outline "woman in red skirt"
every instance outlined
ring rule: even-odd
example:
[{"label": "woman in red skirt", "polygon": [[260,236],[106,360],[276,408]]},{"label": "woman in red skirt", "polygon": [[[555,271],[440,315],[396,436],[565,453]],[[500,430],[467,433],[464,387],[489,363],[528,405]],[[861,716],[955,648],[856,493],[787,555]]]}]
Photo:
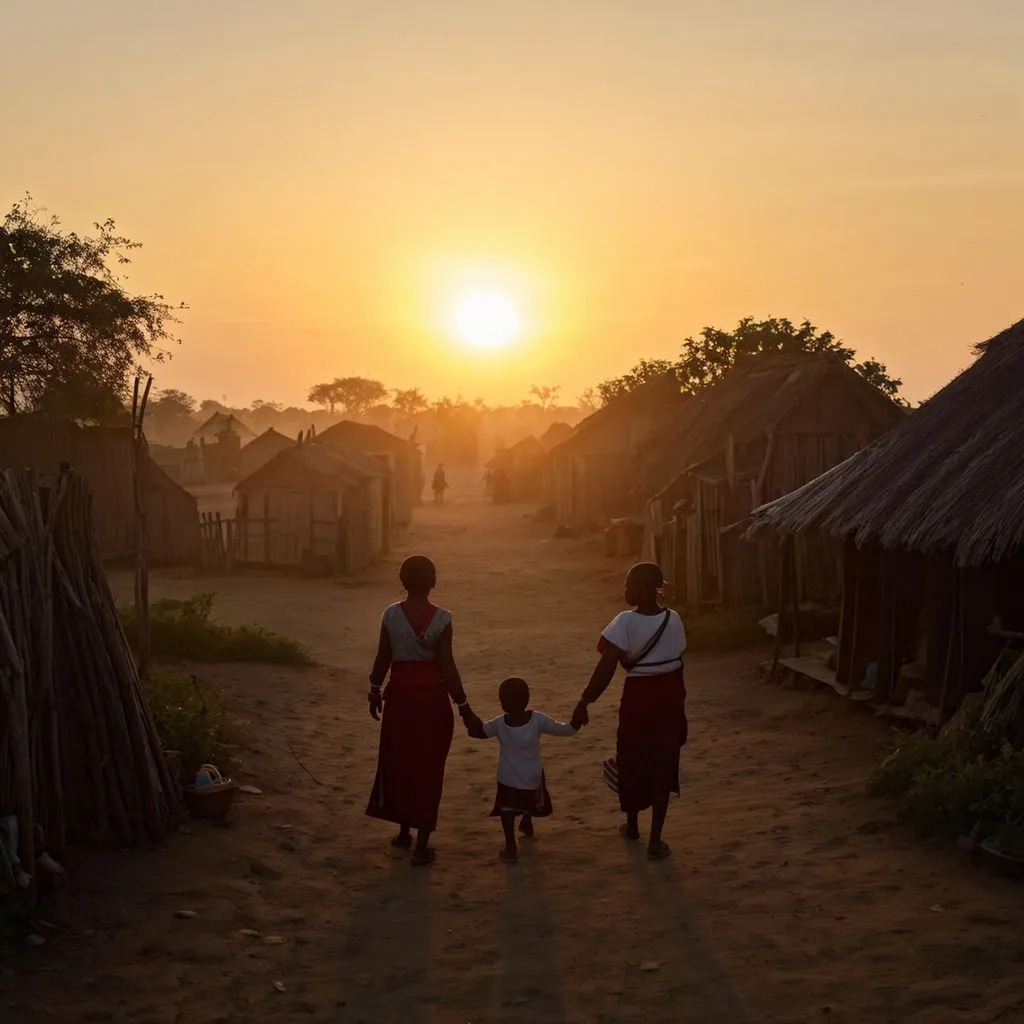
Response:
[{"label": "woman in red skirt", "polygon": [[676,612],[662,607],[660,598],[664,582],[660,567],[647,562],[634,566],[626,576],[625,601],[636,609],[619,614],[604,630],[598,646],[601,656],[572,718],[584,724],[588,719],[587,708],[606,690],[620,664],[627,670],[620,707],[616,751],[617,783],[621,809],[627,817],[619,832],[628,839],[640,839],[638,814],[650,808],[652,815],[647,854],[653,859],[667,858],[671,850],[661,837],[671,792],[679,794],[679,756],[687,737],[683,657],[686,641],[682,621]]},{"label": "woman in red skirt", "polygon": [[[370,677],[369,706],[373,720],[382,720],[377,772],[366,814],[398,824],[399,830],[391,844],[404,850],[413,846],[411,829],[418,829],[411,863],[418,866],[432,864],[436,855],[428,840],[436,828],[446,763],[454,728],[453,701],[464,715],[469,706],[452,652],[452,615],[431,603],[428,597],[436,584],[436,569],[425,556],[412,556],[401,565],[400,580],[408,595],[405,601],[389,606],[383,614],[378,651]],[[390,668],[387,689],[381,690]]]}]

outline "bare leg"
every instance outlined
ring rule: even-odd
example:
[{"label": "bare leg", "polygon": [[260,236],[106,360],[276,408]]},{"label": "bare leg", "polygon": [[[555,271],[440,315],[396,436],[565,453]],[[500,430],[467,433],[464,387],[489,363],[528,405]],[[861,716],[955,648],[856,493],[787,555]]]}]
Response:
[{"label": "bare leg", "polygon": [[505,847],[500,854],[501,859],[513,864],[518,858],[518,853],[515,832],[515,821],[516,815],[511,812],[502,812],[500,816],[506,843]]},{"label": "bare leg", "polygon": [[534,828],[532,816],[528,814],[523,814],[519,826],[519,832],[526,837],[531,838],[534,836]]},{"label": "bare leg", "polygon": [[636,840],[640,838],[638,816],[638,812],[627,812],[626,821],[620,828],[620,834],[627,839]]},{"label": "bare leg", "polygon": [[433,863],[436,856],[435,851],[429,846],[430,830],[424,829],[419,829],[417,835],[416,845],[413,853],[412,860],[413,865],[418,866],[424,866]]},{"label": "bare leg", "polygon": [[391,845],[400,849],[409,849],[412,845],[412,839],[410,826],[406,824],[401,824],[399,833],[391,839]]},{"label": "bare leg", "polygon": [[648,847],[648,856],[660,858],[668,855],[669,849],[662,839],[662,832],[667,813],[670,795],[667,790],[663,794],[656,795],[652,808],[652,819]]}]

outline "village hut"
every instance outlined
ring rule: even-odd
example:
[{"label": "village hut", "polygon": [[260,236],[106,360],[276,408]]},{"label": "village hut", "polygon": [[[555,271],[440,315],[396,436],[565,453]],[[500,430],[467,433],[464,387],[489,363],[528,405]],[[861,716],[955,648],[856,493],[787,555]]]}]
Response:
[{"label": "village hut", "polygon": [[392,526],[391,513],[383,497],[392,472],[378,460],[313,442],[284,449],[236,485],[237,503],[235,530],[238,558],[242,563],[298,568],[351,575],[360,572],[389,550]]},{"label": "village hut", "polygon": [[543,467],[546,451],[542,442],[531,435],[509,447],[500,447],[487,465],[492,481],[495,501],[505,501],[522,502],[539,500],[542,494],[543,478]]},{"label": "village hut", "polygon": [[[1024,381],[1024,321],[1020,322],[978,347],[979,358],[889,434],[801,488],[756,510],[751,533],[758,537],[775,531],[790,551],[803,538],[823,532],[844,545],[842,612],[834,667],[819,660],[816,678],[825,670],[838,689],[931,721],[945,720],[966,694],[976,690],[1004,644],[998,622],[1024,633],[1024,418],[1020,415]],[[797,571],[786,602],[797,607],[815,592]]]},{"label": "village hut", "polygon": [[[136,523],[134,488],[135,445],[130,428],[84,427],[68,421],[54,421],[32,415],[0,419],[0,468],[31,469],[54,479],[65,463],[88,479],[92,492],[96,541],[102,557],[111,561],[134,557]],[[146,547],[151,564],[180,565],[199,562],[202,548],[196,499],[181,487],[146,452],[141,468],[141,485],[146,524]]]},{"label": "village hut", "polygon": [[[661,564],[672,585],[676,602],[696,611],[701,608],[767,606],[775,601],[778,564],[774,546],[746,542],[736,524],[744,524],[752,510],[767,500],[787,493],[840,462],[905,418],[905,410],[838,358],[827,354],[803,355],[764,354],[740,360],[720,380],[683,404],[639,449],[637,459],[647,500],[644,543],[645,556]],[[838,555],[833,546],[813,543],[800,546],[802,571],[838,601]]]},{"label": "village hut", "polygon": [[242,447],[240,454],[240,472],[242,477],[247,477],[263,466],[282,450],[293,447],[297,444],[297,439],[289,437],[273,428],[268,428],[266,431]]},{"label": "village hut", "polygon": [[215,442],[220,435],[227,433],[232,433],[238,436],[242,445],[251,442],[257,435],[246,424],[233,414],[218,412],[212,415],[195,430],[192,436],[196,443],[203,441],[210,443]]},{"label": "village hut", "polygon": [[640,516],[642,504],[637,495],[638,479],[636,475],[634,457],[639,446],[655,427],[684,402],[675,374],[665,374],[615,398],[580,422],[570,436],[551,449],[554,502],[559,526],[575,533],[586,533],[602,523],[620,517]]},{"label": "village hut", "polygon": [[406,526],[411,522],[413,510],[420,502],[423,485],[422,459],[415,441],[401,438],[377,426],[346,420],[338,423],[316,436],[314,443],[326,445],[340,451],[361,453],[377,460],[389,469],[384,499],[390,509],[389,516],[399,526]]}]

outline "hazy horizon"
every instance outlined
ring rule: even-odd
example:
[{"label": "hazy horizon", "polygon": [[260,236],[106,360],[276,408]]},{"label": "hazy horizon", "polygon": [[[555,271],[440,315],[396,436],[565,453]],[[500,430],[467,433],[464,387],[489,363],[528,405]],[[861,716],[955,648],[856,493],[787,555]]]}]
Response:
[{"label": "hazy horizon", "polygon": [[[131,270],[128,287],[190,304],[173,361],[159,370],[157,384],[242,406],[257,398],[304,405],[309,384],[350,374],[501,405],[524,398],[531,384],[559,384],[567,405],[585,388],[645,357],[670,357],[705,324],[730,329],[742,315],[806,318],[889,365],[912,402],[926,398],[971,361],[970,346],[1021,317],[1019,240],[1024,230],[1024,21],[1017,3],[904,0],[827,6],[798,0],[775,3],[523,2],[511,13],[459,0],[384,5],[223,0],[218,5],[8,0],[0,20],[12,42],[0,78],[10,143],[0,154],[0,197],[7,206],[26,192],[76,230],[109,216],[144,247]],[[523,337],[499,352],[467,350],[448,326],[456,295],[483,285],[512,297],[525,319]]]}]

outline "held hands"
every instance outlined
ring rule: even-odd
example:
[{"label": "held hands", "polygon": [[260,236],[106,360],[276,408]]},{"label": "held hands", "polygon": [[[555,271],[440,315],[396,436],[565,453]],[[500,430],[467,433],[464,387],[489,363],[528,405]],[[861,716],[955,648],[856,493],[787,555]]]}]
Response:
[{"label": "held hands", "polygon": [[578,731],[582,727],[589,724],[589,716],[586,702],[580,699],[575,708],[571,720],[572,727]]}]

